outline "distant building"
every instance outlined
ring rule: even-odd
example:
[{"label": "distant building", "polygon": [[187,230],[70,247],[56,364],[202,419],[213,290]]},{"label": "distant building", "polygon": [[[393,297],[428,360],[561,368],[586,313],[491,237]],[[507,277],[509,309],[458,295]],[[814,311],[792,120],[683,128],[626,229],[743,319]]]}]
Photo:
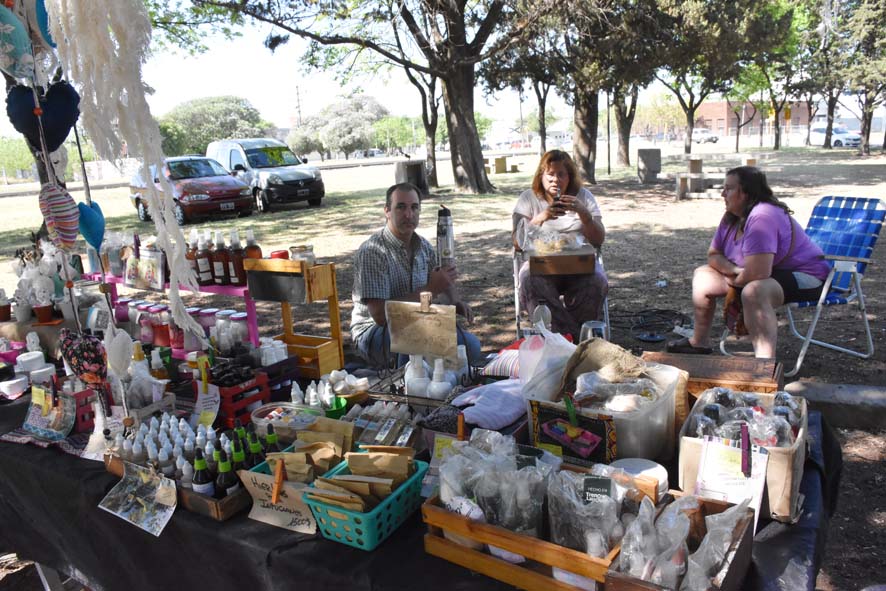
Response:
[{"label": "distant building", "polygon": [[[720,136],[734,136],[739,123],[734,111],[726,101],[705,101],[696,111],[695,127],[700,127],[709,129]],[[798,128],[804,128],[808,126],[808,111],[805,103],[797,102],[788,102],[781,111],[779,121],[783,129],[788,132]],[[770,133],[772,123],[767,112],[760,113],[749,102],[739,107],[745,109],[741,119],[742,123],[750,119],[750,123],[741,128],[743,135],[759,134],[762,118],[764,133]]]}]

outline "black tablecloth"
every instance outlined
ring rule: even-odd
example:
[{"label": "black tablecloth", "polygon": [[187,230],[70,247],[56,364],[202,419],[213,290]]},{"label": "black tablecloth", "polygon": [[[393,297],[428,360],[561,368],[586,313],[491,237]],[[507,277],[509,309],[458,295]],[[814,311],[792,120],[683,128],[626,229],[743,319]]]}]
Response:
[{"label": "black tablecloth", "polygon": [[[222,524],[179,508],[159,539],[98,508],[98,503],[117,481],[101,463],[78,459],[60,451],[0,442],[0,547],[69,574],[96,590],[134,590],[167,588],[232,589],[245,583],[259,589],[294,589],[403,590],[444,588],[456,591],[507,589],[505,585],[424,553],[422,538],[425,530],[418,511],[375,552],[366,552],[315,537],[296,534],[247,519],[246,513]],[[756,535],[754,561],[744,588],[773,589],[813,589],[823,550],[828,518],[833,509],[841,462],[838,444],[815,412],[809,418],[812,449],[801,489],[806,498],[804,515],[794,527],[770,522]],[[0,434],[20,426],[29,402],[27,397],[0,407]]]}]

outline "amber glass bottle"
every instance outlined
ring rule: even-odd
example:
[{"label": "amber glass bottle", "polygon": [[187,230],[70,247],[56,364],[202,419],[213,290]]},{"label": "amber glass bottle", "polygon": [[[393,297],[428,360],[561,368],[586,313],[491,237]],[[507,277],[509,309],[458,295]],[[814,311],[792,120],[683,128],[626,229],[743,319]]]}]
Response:
[{"label": "amber glass bottle", "polygon": [[246,272],[244,268],[243,260],[245,257],[245,252],[240,243],[239,234],[237,230],[232,230],[230,234],[230,279],[232,285],[245,286],[247,282]]},{"label": "amber glass bottle", "polygon": [[245,258],[251,258],[262,259],[262,251],[259,245],[257,245],[254,236],[252,229],[247,229],[247,246],[245,250]]}]

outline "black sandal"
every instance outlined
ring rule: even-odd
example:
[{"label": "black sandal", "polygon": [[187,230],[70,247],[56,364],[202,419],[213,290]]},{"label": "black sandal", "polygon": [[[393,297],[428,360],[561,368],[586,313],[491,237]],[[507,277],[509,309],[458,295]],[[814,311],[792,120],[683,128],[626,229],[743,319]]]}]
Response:
[{"label": "black sandal", "polygon": [[712,347],[698,347],[691,344],[687,336],[676,341],[669,342],[666,346],[666,351],[670,353],[688,354],[707,355],[712,354]]}]

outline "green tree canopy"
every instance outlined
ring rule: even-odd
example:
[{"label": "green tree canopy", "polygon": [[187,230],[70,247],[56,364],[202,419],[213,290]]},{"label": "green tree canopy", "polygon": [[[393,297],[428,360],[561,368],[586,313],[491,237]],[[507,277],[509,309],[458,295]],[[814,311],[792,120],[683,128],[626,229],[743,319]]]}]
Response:
[{"label": "green tree canopy", "polygon": [[324,108],[320,115],[323,124],[319,131],[319,139],[328,150],[344,153],[346,158],[354,151],[372,147],[373,133],[373,123],[379,120],[387,114],[387,110],[371,97],[363,95],[359,95],[345,100],[334,103]]},{"label": "green tree canopy", "polygon": [[247,99],[233,96],[221,96],[196,99],[178,105],[159,120],[165,148],[169,145],[168,157],[184,154],[203,154],[210,141],[240,137],[263,137],[274,125],[261,119],[259,111],[252,106]]},{"label": "green tree canopy", "polygon": [[303,155],[316,151],[320,154],[321,160],[325,157],[325,153],[327,148],[320,139],[319,132],[323,125],[322,119],[317,116],[310,116],[303,119],[301,125],[292,128],[287,138],[287,143],[295,153]]}]

